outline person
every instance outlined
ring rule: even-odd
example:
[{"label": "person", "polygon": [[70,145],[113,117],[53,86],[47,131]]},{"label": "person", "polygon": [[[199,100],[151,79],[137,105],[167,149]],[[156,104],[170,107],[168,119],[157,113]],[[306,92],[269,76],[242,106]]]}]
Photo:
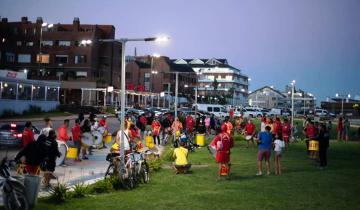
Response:
[{"label": "person", "polygon": [[82,110],[81,109],[78,115],[78,118],[80,122],[80,124],[83,122],[84,118],[84,114]]},{"label": "person", "polygon": [[342,117],[339,117],[337,127],[337,141],[338,143],[341,139],[342,141],[343,133],[343,121]]},{"label": "person", "polygon": [[319,153],[320,165],[320,169],[322,169],[327,166],[327,151],[329,147],[329,134],[327,130],[325,125],[324,124],[320,124],[319,127],[319,134],[317,138],[317,139],[319,142]]},{"label": "person", "polygon": [[173,123],[172,126],[171,126],[175,136],[177,133],[181,133],[181,131],[183,128],[182,124],[179,119],[178,116]]},{"label": "person", "polygon": [[304,131],[306,139],[305,143],[306,143],[307,152],[310,156],[312,155],[310,151],[309,150],[309,141],[315,138],[315,128],[313,123],[310,118],[308,120],[307,118],[306,128],[305,126]]},{"label": "person", "polygon": [[154,119],[151,125],[152,129],[152,134],[154,143],[156,146],[156,138],[157,140],[157,144],[160,145],[160,137],[159,137],[161,126],[160,122],[156,119],[158,118],[154,118]]},{"label": "person", "polygon": [[168,116],[164,118],[161,122],[162,126],[161,124],[162,132],[162,141],[164,145],[167,143],[167,138],[165,137],[172,134],[170,134],[171,132],[171,127],[172,123],[169,118],[169,114]]},{"label": "person", "polygon": [[246,138],[245,138],[247,142],[247,149],[249,146],[249,142],[251,141],[253,146],[255,146],[254,143],[253,138],[255,134],[255,126],[252,121],[253,120],[249,119],[247,125],[246,123],[245,130]]},{"label": "person", "polygon": [[234,115],[234,108],[231,108],[229,111],[229,117],[230,121],[233,119]]},{"label": "person", "polygon": [[282,129],[282,138],[284,141],[285,145],[285,149],[287,149],[289,146],[289,140],[291,133],[291,126],[288,120],[288,119],[285,118],[283,122]]},{"label": "person", "polygon": [[260,128],[260,131],[263,132],[265,131],[265,129],[267,122],[267,116],[266,115],[262,117]]},{"label": "person", "polygon": [[106,120],[107,116],[105,114],[99,121],[99,127],[103,127],[104,128],[104,132],[102,133],[103,137],[102,145],[101,148],[107,148],[105,144],[105,138],[108,134],[109,128],[108,128]]},{"label": "person", "polygon": [[210,133],[211,135],[211,130],[214,130],[215,132],[216,127],[216,123],[214,114],[211,114],[210,121]]},{"label": "person", "polygon": [[344,122],[344,127],[343,125],[344,129],[344,135],[345,143],[348,143],[350,130],[350,121],[346,118]]},{"label": "person", "polygon": [[175,171],[176,169],[176,174],[183,173],[187,173],[191,167],[191,166],[190,162],[189,164],[187,159],[188,155],[188,150],[189,149],[185,148],[186,142],[182,141],[178,144],[180,144],[180,147],[174,149],[173,156],[174,160],[175,158],[174,167]]},{"label": "person", "polygon": [[270,163],[269,161],[271,153],[272,137],[271,128],[270,126],[266,126],[265,128],[265,132],[261,132],[259,133],[257,141],[258,145],[258,152],[257,156],[258,162],[258,171],[256,175],[259,176],[263,175],[262,174],[262,161],[265,159],[267,175],[270,175]]},{"label": "person", "polygon": [[207,134],[210,135],[210,117],[208,116],[206,116],[204,120],[206,131]]},{"label": "person", "polygon": [[[89,119],[85,119],[83,124],[80,129],[81,129],[81,133],[83,134],[85,133],[89,133],[91,132],[91,128],[90,121]],[[88,147],[87,146],[83,146],[82,151],[82,159],[86,160],[88,159],[87,155],[87,151]]]},{"label": "person", "polygon": [[45,154],[46,159],[45,160],[45,169],[44,178],[43,182],[46,187],[49,186],[50,179],[52,179],[57,178],[52,174],[55,170],[56,164],[56,159],[61,156],[61,154],[58,149],[58,144],[56,140],[56,135],[55,130],[50,130],[49,133],[48,137],[43,141],[42,142],[42,150]]},{"label": "person", "polygon": [[332,129],[332,121],[330,120],[328,120],[327,127],[326,125],[328,133],[330,134]]},{"label": "person", "polygon": [[43,134],[47,137],[49,133],[49,131],[53,129],[53,125],[51,120],[50,118],[46,118],[44,119],[45,125],[45,127],[40,131],[40,135]]},{"label": "person", "polygon": [[195,125],[193,117],[189,114],[186,117],[185,121],[186,125],[186,130],[189,136],[190,134],[191,136],[193,135],[194,127]]},{"label": "person", "polygon": [[276,117],[275,120],[275,121],[273,125],[272,134],[273,132],[273,137],[274,139],[276,135],[280,135],[281,130],[282,132],[282,127],[281,123],[280,118]]},{"label": "person", "polygon": [[58,140],[62,141],[66,144],[69,139],[68,133],[69,121],[68,119],[65,119],[63,124],[59,127],[57,131],[58,133]]},{"label": "person", "polygon": [[25,127],[22,133],[22,146],[25,147],[31,142],[35,141],[34,134],[34,132],[32,130],[32,123],[29,121],[28,121],[25,123]]},{"label": "person", "polygon": [[241,120],[240,116],[237,116],[235,120],[235,130],[237,134],[241,134]]},{"label": "person", "polygon": [[74,143],[74,147],[77,148],[77,158],[76,156],[75,161],[81,161],[80,157],[81,143],[81,133],[80,120],[76,118],[75,123],[71,129],[72,135],[72,139]]},{"label": "person", "polygon": [[230,137],[232,137],[233,133],[233,126],[231,122],[230,123],[230,118],[229,117],[225,117],[225,119],[224,123],[225,123],[227,127],[227,131]]},{"label": "person", "polygon": [[144,145],[145,145],[145,140],[146,134],[145,130],[147,125],[147,120],[145,116],[145,114],[141,114],[143,115],[140,115],[137,121],[137,124],[136,125],[140,130],[141,131],[140,134],[142,140]]},{"label": "person", "polygon": [[274,144],[274,151],[275,155],[274,160],[275,164],[275,175],[281,175],[281,160],[283,148],[285,148],[285,144],[281,137],[278,135],[276,135],[275,140],[273,144]]},{"label": "person", "polygon": [[[124,154],[131,152],[129,134],[129,130],[125,123],[124,130],[125,128],[124,133],[125,140],[124,143]],[[120,152],[121,142],[122,141],[121,136],[121,128],[117,133],[116,137],[115,138],[115,142],[113,146],[112,145],[112,150]]]},{"label": "person", "polygon": [[200,116],[197,120],[196,125],[196,132],[200,134],[204,134],[206,133],[205,118],[207,117],[203,116],[201,118]]},{"label": "person", "polygon": [[234,142],[232,138],[229,135],[227,131],[227,125],[224,123],[221,127],[221,131],[214,139],[211,143],[211,145],[215,146],[216,150],[216,154],[215,159],[219,166],[219,180],[221,176],[226,176],[226,178],[230,178],[230,164],[229,166],[230,158],[230,151],[233,146],[234,146]]}]

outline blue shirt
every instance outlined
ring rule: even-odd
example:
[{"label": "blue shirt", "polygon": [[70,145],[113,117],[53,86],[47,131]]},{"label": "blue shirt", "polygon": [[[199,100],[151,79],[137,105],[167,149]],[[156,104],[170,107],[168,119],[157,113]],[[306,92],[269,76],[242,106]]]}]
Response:
[{"label": "blue shirt", "polygon": [[272,134],[270,132],[264,131],[265,132],[260,132],[258,138],[259,136],[260,144],[259,142],[258,149],[260,150],[264,149],[271,150],[272,140]]}]

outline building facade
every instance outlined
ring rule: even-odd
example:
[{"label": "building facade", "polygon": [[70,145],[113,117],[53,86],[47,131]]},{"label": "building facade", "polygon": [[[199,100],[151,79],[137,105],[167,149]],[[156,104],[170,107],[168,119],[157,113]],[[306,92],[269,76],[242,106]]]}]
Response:
[{"label": "building facade", "polygon": [[98,25],[80,24],[80,19],[75,17],[72,24],[46,24],[41,17],[37,18],[36,22],[29,21],[27,17],[22,17],[20,22],[8,22],[7,18],[2,18],[0,25],[0,68],[26,72],[28,78],[38,80],[52,80],[61,81],[61,101],[66,104],[71,103],[79,103],[81,86],[90,88],[112,86],[116,88],[120,88],[121,50],[121,44],[104,42],[98,41],[102,39],[115,39],[115,28],[111,25]]},{"label": "building facade", "polygon": [[228,104],[231,104],[235,106],[243,105],[247,105],[247,99],[249,87],[248,78],[241,70],[229,65],[226,59],[218,59],[213,58],[209,59],[177,59],[173,61],[177,64],[189,65],[195,71],[197,75],[198,89],[198,93],[200,97],[211,96],[225,97]]}]

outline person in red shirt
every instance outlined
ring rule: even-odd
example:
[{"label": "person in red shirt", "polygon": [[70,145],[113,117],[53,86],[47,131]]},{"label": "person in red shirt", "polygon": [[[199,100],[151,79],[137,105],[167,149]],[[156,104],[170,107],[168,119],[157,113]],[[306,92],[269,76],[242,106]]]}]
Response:
[{"label": "person in red shirt", "polygon": [[25,123],[25,127],[22,134],[22,139],[23,147],[27,146],[30,142],[35,141],[34,136],[34,134],[32,130],[32,123],[29,121],[28,121]]},{"label": "person in red shirt", "polygon": [[249,146],[249,142],[251,141],[253,146],[255,146],[253,139],[253,138],[255,134],[255,126],[252,121],[253,120],[249,119],[248,122],[245,127],[245,132],[247,143],[247,149]]},{"label": "person in red shirt", "polygon": [[304,130],[304,134],[305,133],[307,139],[306,140],[306,145],[308,154],[310,155],[309,148],[309,141],[314,139],[315,137],[315,127],[313,123],[310,119],[307,120],[308,122]]},{"label": "person in red shirt", "polygon": [[276,116],[275,121],[273,125],[273,129],[272,131],[273,135],[273,139],[276,135],[280,136],[279,135],[282,130],[282,127],[280,119],[277,117]]},{"label": "person in red shirt", "polygon": [[231,121],[234,116],[234,109],[230,109],[229,113],[229,117]]},{"label": "person in red shirt", "polygon": [[158,118],[155,118],[152,123],[151,128],[152,126],[152,133],[154,144],[156,144],[156,138],[157,140],[158,145],[160,145],[160,137],[159,137],[161,126],[160,122],[156,119]]},{"label": "person in red shirt", "polygon": [[285,149],[287,149],[289,145],[289,139],[291,132],[291,126],[288,120],[289,119],[284,119],[284,121],[282,127],[282,136],[285,143]]},{"label": "person in red shirt", "polygon": [[343,121],[342,117],[339,117],[337,127],[337,141],[338,143],[341,139],[342,141],[344,127],[343,125]]},{"label": "person in red shirt", "polygon": [[58,140],[63,141],[66,143],[69,139],[68,133],[69,121],[70,120],[66,119],[64,120],[64,124],[59,127],[57,131],[58,133]]},{"label": "person in red shirt", "polygon": [[219,133],[211,143],[210,145],[211,145],[216,148],[216,155],[215,157],[216,161],[219,165],[219,178],[224,175],[228,177],[229,179],[230,169],[229,163],[230,161],[230,149],[234,146],[234,142],[233,140],[228,133],[226,124],[221,125],[221,133]]},{"label": "person in red shirt", "polygon": [[80,121],[81,120],[77,119],[76,118],[75,123],[71,130],[72,132],[72,137],[74,144],[75,148],[77,148],[77,159],[76,157],[75,161],[81,161],[81,160],[79,156],[81,148],[81,132]]},{"label": "person in red shirt", "polygon": [[195,123],[191,115],[189,114],[188,114],[185,121],[186,121],[186,128],[189,134],[192,134],[194,129]]}]

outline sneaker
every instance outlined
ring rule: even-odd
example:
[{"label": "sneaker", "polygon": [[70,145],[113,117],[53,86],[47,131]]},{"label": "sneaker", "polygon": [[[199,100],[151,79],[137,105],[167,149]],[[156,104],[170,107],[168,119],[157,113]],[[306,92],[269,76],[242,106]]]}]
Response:
[{"label": "sneaker", "polygon": [[256,176],[262,176],[262,172],[258,172],[257,174],[256,172]]}]

